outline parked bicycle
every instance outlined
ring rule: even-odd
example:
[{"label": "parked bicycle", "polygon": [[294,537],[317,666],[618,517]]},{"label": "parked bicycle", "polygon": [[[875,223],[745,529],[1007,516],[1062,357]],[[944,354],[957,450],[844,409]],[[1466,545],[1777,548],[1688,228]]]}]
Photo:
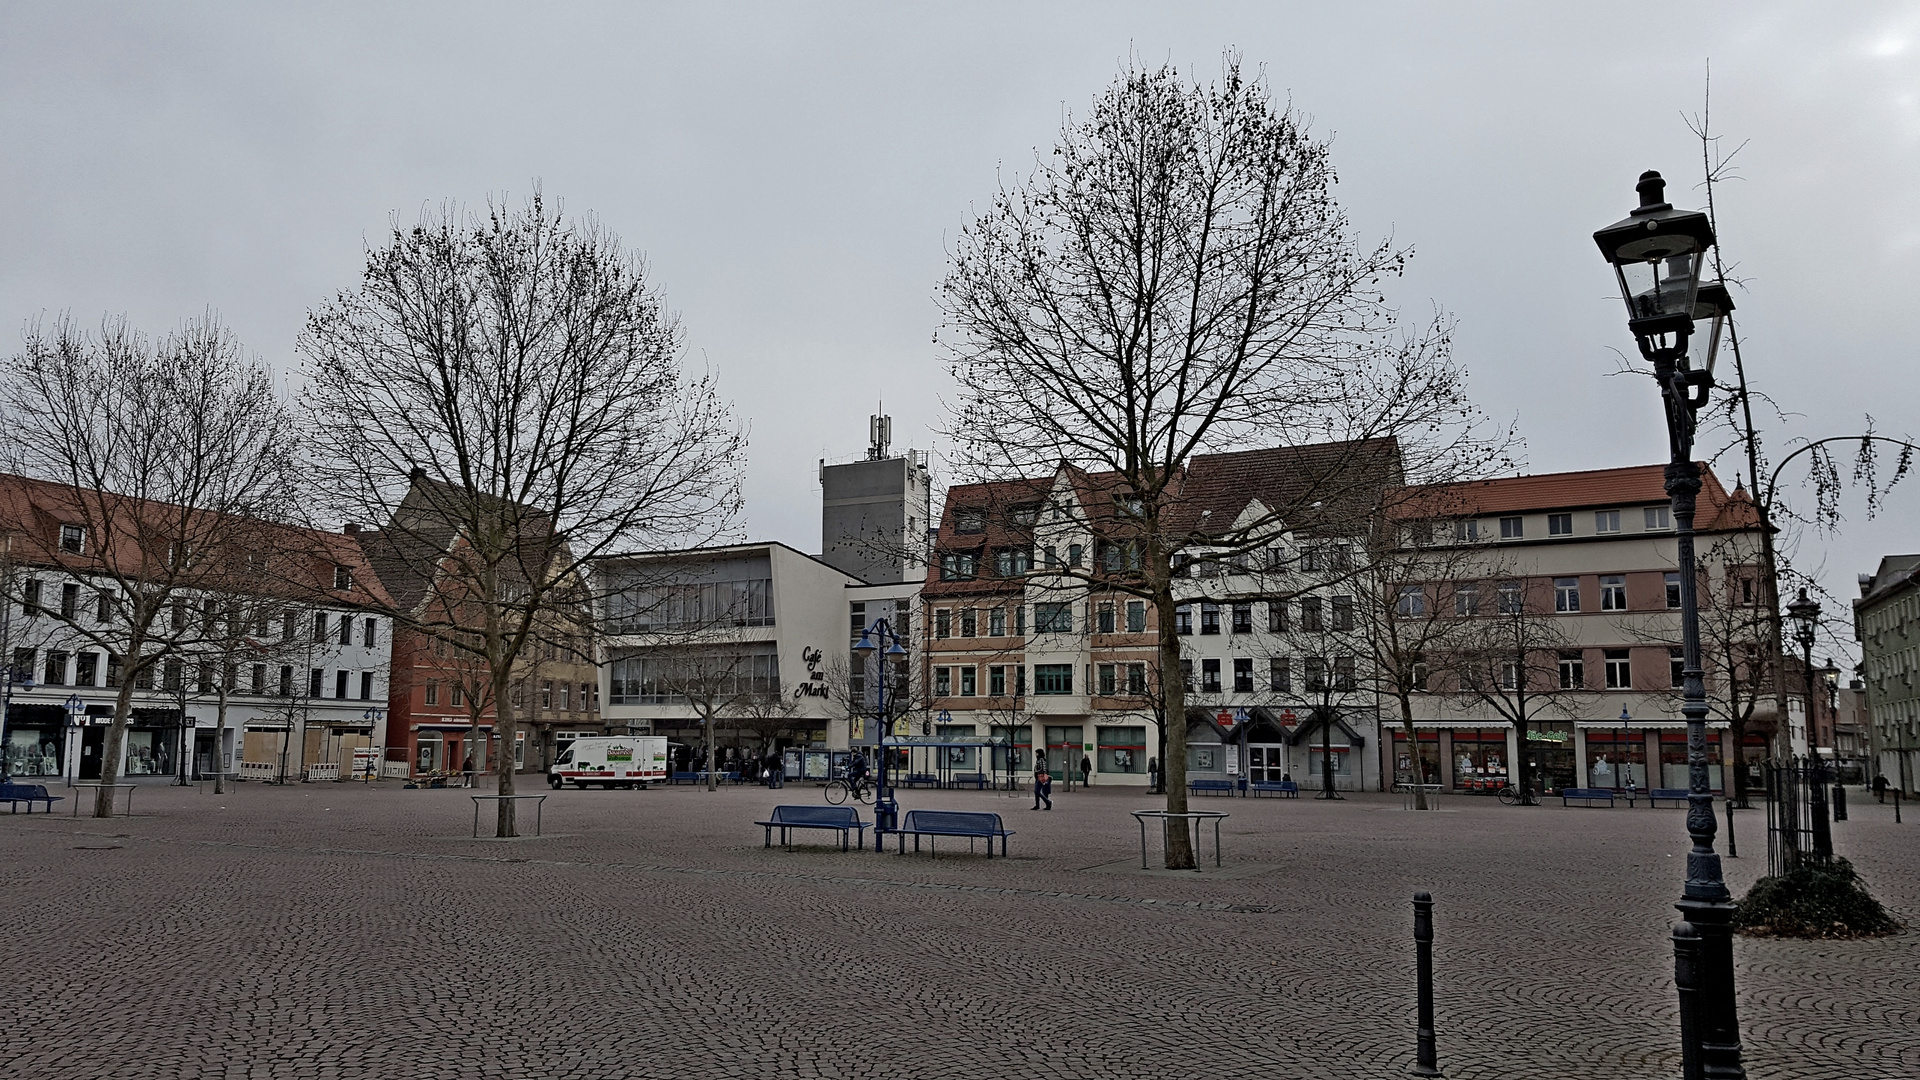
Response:
[{"label": "parked bicycle", "polygon": [[1510,806],[1519,805],[1534,805],[1537,801],[1531,788],[1524,790],[1508,785],[1502,787],[1496,794],[1502,804]]}]

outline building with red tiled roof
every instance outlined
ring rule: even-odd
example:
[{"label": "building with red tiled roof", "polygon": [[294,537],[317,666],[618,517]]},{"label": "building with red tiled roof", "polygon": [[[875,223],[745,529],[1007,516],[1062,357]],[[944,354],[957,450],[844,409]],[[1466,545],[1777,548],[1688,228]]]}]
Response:
[{"label": "building with red tiled roof", "polygon": [[[933,567],[921,591],[922,679],[929,737],[952,745],[895,764],[913,774],[945,771],[1026,774],[1043,763],[1055,776],[1104,784],[1147,784],[1163,750],[1157,643],[1159,616],[1141,596],[1104,584],[1141,568],[1141,531],[1120,478],[1063,464],[1050,476],[951,487],[934,541]],[[1263,784],[1319,773],[1322,748],[1332,750],[1337,788],[1377,787],[1382,779],[1365,752],[1377,735],[1373,703],[1353,682],[1354,656],[1292,657],[1288,609],[1308,610],[1299,580],[1280,587],[1267,559],[1298,567],[1302,552],[1355,550],[1385,492],[1403,483],[1397,441],[1379,439],[1199,455],[1170,483],[1160,529],[1178,540],[1176,631],[1182,638],[1182,671],[1169,674],[1186,681],[1188,755],[1189,779],[1224,784],[1240,778]],[[1316,710],[1312,700],[1339,685],[1339,709]],[[1330,579],[1342,576],[1350,561],[1327,558]],[[968,748],[968,739],[992,739],[996,747]],[[1333,716],[1324,727],[1303,717]]]},{"label": "building with red tiled roof", "polygon": [[[1558,787],[1686,788],[1685,735],[1680,703],[1680,591],[1675,534],[1661,464],[1510,477],[1405,489],[1390,499],[1395,525],[1422,543],[1474,546],[1458,580],[1424,583],[1429,604],[1479,604],[1502,588],[1539,621],[1538,641],[1553,641],[1552,652],[1507,663],[1508,689],[1521,680],[1540,711],[1524,742],[1498,708],[1464,690],[1459,680],[1436,673],[1433,693],[1418,696],[1416,753],[1398,729],[1382,742],[1383,769],[1457,790],[1490,790],[1515,779],[1514,761],[1526,753],[1536,784]],[[1710,774],[1716,790],[1724,785],[1723,766],[1738,756],[1750,766],[1767,756],[1772,739],[1805,754],[1805,731],[1778,716],[1762,643],[1775,589],[1760,572],[1760,515],[1742,487],[1729,492],[1703,462],[1696,527],[1703,652],[1711,714]]]},{"label": "building with red tiled roof", "polygon": [[[5,535],[5,617],[0,627],[11,682],[3,744],[10,775],[99,778],[105,738],[122,687],[131,684],[131,704],[121,777],[201,777],[220,772],[297,778],[311,766],[351,767],[352,751],[377,741],[389,672],[390,621],[382,614],[391,602],[380,579],[351,537],[236,515],[216,515],[14,475],[0,475],[0,529]],[[138,665],[129,665],[127,588],[163,586],[172,590]],[[224,684],[225,730],[218,723]]]}]

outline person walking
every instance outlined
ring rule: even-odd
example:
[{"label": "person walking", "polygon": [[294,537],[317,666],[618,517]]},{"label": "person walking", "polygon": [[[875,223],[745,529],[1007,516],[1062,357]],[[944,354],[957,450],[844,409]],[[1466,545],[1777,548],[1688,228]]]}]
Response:
[{"label": "person walking", "polygon": [[1889,782],[1883,773],[1876,773],[1872,781],[1871,787],[1879,803],[1885,803],[1885,797]]},{"label": "person walking", "polygon": [[1149,774],[1149,793],[1159,794],[1159,763],[1157,757],[1150,757],[1147,766],[1147,770]]},{"label": "person walking", "polygon": [[1081,766],[1081,779],[1083,786],[1090,786],[1092,774],[1092,763],[1089,756],[1083,755]]},{"label": "person walking", "polygon": [[1034,775],[1034,791],[1035,801],[1033,809],[1037,810],[1042,809],[1042,803],[1045,802],[1045,809],[1051,810],[1051,788],[1052,782],[1050,774],[1046,771],[1043,764]]}]

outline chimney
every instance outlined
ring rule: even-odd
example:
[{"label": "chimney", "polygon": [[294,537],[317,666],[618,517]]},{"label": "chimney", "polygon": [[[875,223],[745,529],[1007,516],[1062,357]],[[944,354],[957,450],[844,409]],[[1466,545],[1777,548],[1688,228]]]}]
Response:
[{"label": "chimney", "polygon": [[348,535],[357,535],[361,530],[361,526],[357,523],[349,522],[344,525],[344,533]]}]

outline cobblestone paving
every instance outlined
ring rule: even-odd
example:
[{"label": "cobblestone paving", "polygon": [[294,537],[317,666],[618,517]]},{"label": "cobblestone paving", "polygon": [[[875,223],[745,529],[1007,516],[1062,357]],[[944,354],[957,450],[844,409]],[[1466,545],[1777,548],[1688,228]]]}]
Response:
[{"label": "cobblestone paving", "polygon": [[[1456,1080],[1524,1075],[1630,1080],[1679,1076],[1669,938],[1686,850],[1680,810],[1516,808],[1460,797],[1432,815],[1402,811],[1397,799],[1204,801],[1231,814],[1223,833],[1227,864],[1272,868],[1246,877],[1112,872],[1140,849],[1130,810],[1153,804],[1125,790],[1058,792],[1053,813],[995,793],[906,793],[906,806],[1002,810],[1016,834],[1010,860],[763,846],[754,820],[776,802],[819,803],[818,788],[561,792],[547,800],[544,839],[471,841],[472,805],[462,791],[403,790],[391,782],[369,788],[343,784],[142,790],[135,818],[0,815],[0,911],[7,912],[3,1077],[605,1077],[982,1078],[1388,1077],[1404,1075],[1413,1050],[1410,894],[1435,894],[1441,1066]],[[1841,944],[1739,940],[1735,953],[1750,1077],[1920,1077],[1920,932]],[[1835,842],[1904,921],[1920,923],[1920,820],[1896,827],[1887,808],[1857,794]],[[1764,870],[1762,815],[1739,818],[1744,858],[1726,862],[1736,892]]]}]

